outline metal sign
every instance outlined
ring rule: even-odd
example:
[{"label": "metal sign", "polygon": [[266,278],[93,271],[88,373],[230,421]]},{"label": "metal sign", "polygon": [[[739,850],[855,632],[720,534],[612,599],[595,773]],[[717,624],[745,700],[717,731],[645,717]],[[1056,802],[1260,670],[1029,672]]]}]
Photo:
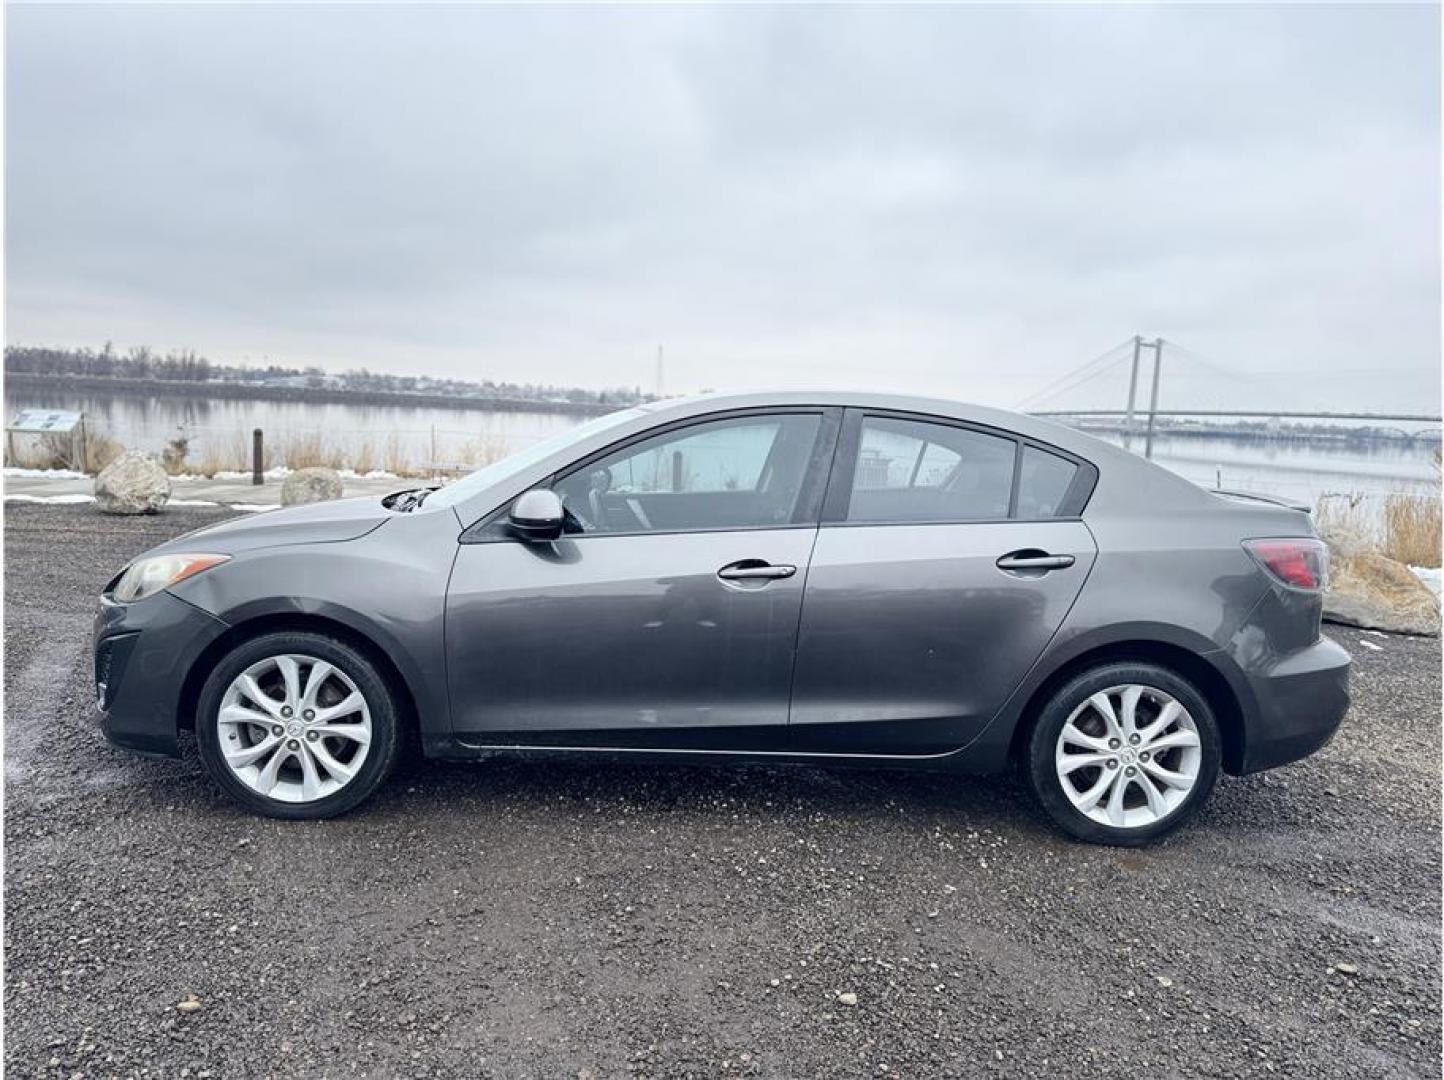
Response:
[{"label": "metal sign", "polygon": [[15,432],[36,433],[72,433],[81,421],[82,413],[56,410],[28,409],[19,412],[6,430]]}]

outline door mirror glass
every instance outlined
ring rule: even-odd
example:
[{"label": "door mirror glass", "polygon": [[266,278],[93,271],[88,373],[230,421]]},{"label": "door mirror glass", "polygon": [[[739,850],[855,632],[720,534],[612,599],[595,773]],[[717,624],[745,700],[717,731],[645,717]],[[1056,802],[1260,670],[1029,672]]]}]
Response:
[{"label": "door mirror glass", "polygon": [[514,503],[509,516],[510,531],[522,540],[530,542],[550,542],[560,537],[563,531],[564,514],[561,500],[555,492],[547,489],[532,489],[519,496]]}]

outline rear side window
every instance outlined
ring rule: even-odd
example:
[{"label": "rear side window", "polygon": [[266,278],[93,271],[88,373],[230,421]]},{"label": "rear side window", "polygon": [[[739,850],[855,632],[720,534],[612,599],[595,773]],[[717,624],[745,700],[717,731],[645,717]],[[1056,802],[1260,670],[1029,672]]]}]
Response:
[{"label": "rear side window", "polygon": [[846,520],[850,522],[877,523],[928,522],[1003,519],[1008,517],[1016,446],[1013,440],[951,425],[867,415],[862,422],[858,455]]},{"label": "rear side window", "polygon": [[1064,499],[1078,471],[1076,464],[1055,454],[1030,445],[1023,448],[1016,517],[1026,520],[1044,519],[1057,516]]}]

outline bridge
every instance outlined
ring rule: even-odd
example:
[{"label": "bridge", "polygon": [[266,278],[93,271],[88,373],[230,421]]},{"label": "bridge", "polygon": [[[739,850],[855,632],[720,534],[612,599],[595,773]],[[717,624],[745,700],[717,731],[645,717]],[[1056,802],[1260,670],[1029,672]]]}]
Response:
[{"label": "bridge", "polygon": [[[1371,436],[1410,441],[1440,441],[1441,416],[1437,413],[1270,410],[1253,407],[1229,409],[1216,402],[1195,409],[1159,408],[1164,358],[1167,349],[1171,381],[1202,377],[1207,385],[1194,387],[1192,395],[1217,397],[1218,388],[1243,389],[1255,398],[1276,395],[1278,387],[1269,387],[1260,374],[1211,361],[1190,349],[1159,337],[1151,341],[1136,335],[1070,371],[1019,403],[1018,408],[1033,415],[1055,418],[1082,428],[1122,433],[1125,448],[1137,434],[1144,437],[1144,455],[1151,458],[1159,421],[1186,421],[1166,424],[1169,435],[1275,437],[1281,434],[1273,425],[1315,422],[1323,426],[1349,422],[1372,429]],[[1150,353],[1150,390],[1146,408],[1138,402],[1144,352]],[[1096,401],[1101,393],[1104,405],[1062,408],[1060,399],[1077,399],[1086,386]],[[1348,438],[1351,432],[1294,431],[1300,436]],[[1432,426],[1414,431],[1382,426],[1402,423]],[[1121,379],[1127,372],[1127,397],[1122,394]],[[1220,424],[1218,420],[1241,421],[1238,425]],[[1188,424],[1187,420],[1204,420],[1207,424]],[[1110,386],[1109,376],[1119,381]],[[1121,397],[1125,407],[1116,407]]]},{"label": "bridge", "polygon": [[[1441,423],[1441,416],[1436,414],[1412,414],[1265,411],[1231,410],[1153,410],[1152,415],[1156,417],[1206,417],[1337,420],[1396,422]],[[1031,415],[1050,417],[1125,417],[1129,415],[1128,410],[1080,409],[1076,410],[1028,410]]]}]

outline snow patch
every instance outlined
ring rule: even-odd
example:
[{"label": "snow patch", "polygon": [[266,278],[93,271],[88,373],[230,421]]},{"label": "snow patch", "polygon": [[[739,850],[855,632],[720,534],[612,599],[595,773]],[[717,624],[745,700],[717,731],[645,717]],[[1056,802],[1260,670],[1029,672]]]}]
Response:
[{"label": "snow patch", "polygon": [[1444,574],[1444,570],[1438,567],[1425,567],[1411,566],[1410,570],[1437,596],[1441,596],[1441,574]]},{"label": "snow patch", "polygon": [[[184,474],[176,475],[173,479],[186,482],[201,482],[213,480],[228,481],[250,480],[254,473],[250,470],[220,470],[209,476],[201,474]],[[289,474],[290,470],[284,466],[276,466],[263,472],[263,477],[270,479],[282,479]]]},{"label": "snow patch", "polygon": [[[88,504],[94,502],[94,496],[85,494],[38,495],[21,494],[4,494],[4,501],[46,504]],[[215,508],[227,505],[234,510],[256,512],[277,509],[279,504],[258,504],[244,503],[224,504],[211,500],[200,500],[171,498],[167,501],[166,506]]]},{"label": "snow patch", "polygon": [[94,501],[94,495],[79,494],[41,495],[11,494],[7,493],[3,496],[5,501],[26,502],[48,504],[75,504],[90,503]]},{"label": "snow patch", "polygon": [[341,478],[373,480],[392,480],[401,479],[400,475],[386,470],[373,470],[363,473],[359,473],[352,469],[346,468],[337,471]]},{"label": "snow patch", "polygon": [[[344,479],[388,480],[393,479],[400,479],[399,475],[385,470],[376,470],[360,473],[351,468],[342,468],[335,471]],[[218,480],[233,481],[250,480],[254,474],[250,471],[221,470],[208,477],[188,474],[175,479],[194,480]],[[285,466],[275,466],[265,472],[264,477],[268,479],[283,479],[293,471]]]},{"label": "snow patch", "polygon": [[17,477],[55,479],[89,479],[89,475],[79,471],[67,469],[42,469],[11,466],[3,468],[3,475],[7,477]]}]

